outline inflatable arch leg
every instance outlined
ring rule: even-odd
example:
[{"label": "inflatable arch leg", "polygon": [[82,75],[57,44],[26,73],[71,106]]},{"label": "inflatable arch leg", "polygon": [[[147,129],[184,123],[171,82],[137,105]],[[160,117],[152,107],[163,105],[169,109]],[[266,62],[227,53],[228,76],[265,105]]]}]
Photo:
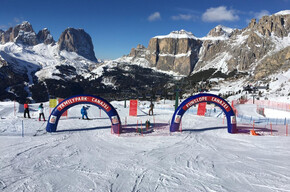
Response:
[{"label": "inflatable arch leg", "polygon": [[112,128],[114,133],[119,134],[122,132],[122,128],[120,118],[117,112],[113,106],[107,101],[99,97],[91,95],[76,95],[78,96],[73,96],[69,98],[64,100],[55,107],[49,117],[46,129],[47,132],[56,132],[57,128],[58,122],[62,114],[70,108],[76,105],[83,104],[91,104],[96,106],[105,111],[107,115],[108,115],[110,119],[112,124]]},{"label": "inflatable arch leg", "polygon": [[170,132],[174,132],[179,130],[179,128],[182,117],[187,110],[192,106],[199,103],[206,102],[213,103],[220,107],[226,115],[227,119],[228,133],[235,133],[237,132],[236,121],[236,117],[234,112],[229,103],[222,98],[216,95],[205,93],[200,93],[202,94],[195,95],[188,98],[180,104],[178,108],[175,111],[172,118],[170,128]]}]

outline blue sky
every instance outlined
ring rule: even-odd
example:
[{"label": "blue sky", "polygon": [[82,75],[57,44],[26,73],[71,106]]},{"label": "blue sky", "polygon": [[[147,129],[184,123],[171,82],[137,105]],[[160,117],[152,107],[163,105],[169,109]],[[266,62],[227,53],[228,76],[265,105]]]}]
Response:
[{"label": "blue sky", "polygon": [[60,35],[67,27],[82,28],[92,37],[96,57],[102,59],[114,59],[129,53],[131,49],[139,44],[144,44],[147,48],[150,38],[155,36],[168,34],[172,31],[184,29],[191,32],[198,37],[204,37],[211,29],[220,24],[228,27],[241,29],[246,27],[251,18],[255,18],[259,19],[262,15],[270,15],[280,11],[290,9],[290,0],[185,0],[85,0],[50,0],[46,1],[36,0],[0,0],[0,29],[5,29],[25,21],[29,21],[32,25],[36,33],[43,28],[48,28],[56,41]]}]

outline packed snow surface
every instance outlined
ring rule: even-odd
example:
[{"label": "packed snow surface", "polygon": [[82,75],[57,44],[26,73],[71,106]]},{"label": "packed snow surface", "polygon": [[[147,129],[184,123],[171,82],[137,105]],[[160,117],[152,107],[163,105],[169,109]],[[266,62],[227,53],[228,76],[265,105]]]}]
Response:
[{"label": "packed snow surface", "polygon": [[[37,104],[30,105],[32,119],[22,119],[23,107],[16,104],[16,113],[14,113],[14,102],[0,102],[0,190],[4,192],[19,191],[59,191],[63,192],[114,191],[170,191],[174,192],[213,191],[221,192],[226,191],[259,191],[263,192],[278,191],[289,191],[290,187],[290,149],[290,137],[266,136],[257,137],[244,134],[229,134],[221,118],[211,117],[200,117],[189,111],[182,117],[182,126],[183,132],[169,134],[168,124],[173,113],[173,101],[155,103],[154,115],[156,125],[165,125],[165,129],[143,135],[136,133],[112,135],[110,129],[110,121],[104,112],[91,105],[88,114],[92,120],[79,120],[81,104],[70,108],[68,118],[64,117],[60,120],[57,133],[45,133],[46,122],[37,120]],[[153,117],[147,115],[149,102],[141,102],[138,111],[138,117],[128,117],[129,108],[124,108],[124,102],[111,102],[116,107],[124,125],[126,120],[128,126],[134,127],[147,120],[154,122]],[[244,111],[253,111],[252,106],[245,106]],[[48,104],[45,102],[45,114],[48,118]],[[21,136],[23,120],[24,137]]]}]

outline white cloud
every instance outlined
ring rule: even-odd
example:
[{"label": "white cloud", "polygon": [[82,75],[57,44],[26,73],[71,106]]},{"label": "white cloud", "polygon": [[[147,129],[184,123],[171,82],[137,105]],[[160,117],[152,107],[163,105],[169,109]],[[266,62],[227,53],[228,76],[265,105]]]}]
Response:
[{"label": "white cloud", "polygon": [[265,10],[261,10],[260,12],[254,13],[255,18],[257,19],[261,19],[263,16],[270,15],[269,11]]},{"label": "white cloud", "polygon": [[156,13],[152,13],[148,18],[149,21],[152,21],[161,20],[161,16],[159,12],[154,12]]},{"label": "white cloud", "polygon": [[180,14],[178,15],[170,17],[173,19],[171,20],[184,20],[188,21],[191,20],[195,20],[197,17],[195,15],[189,14]]},{"label": "white cloud", "polygon": [[208,22],[213,22],[228,21],[232,21],[239,20],[239,16],[237,15],[235,10],[227,10],[227,7],[225,6],[219,6],[221,7],[211,8],[207,9],[205,13],[203,13],[202,18],[203,21]]}]

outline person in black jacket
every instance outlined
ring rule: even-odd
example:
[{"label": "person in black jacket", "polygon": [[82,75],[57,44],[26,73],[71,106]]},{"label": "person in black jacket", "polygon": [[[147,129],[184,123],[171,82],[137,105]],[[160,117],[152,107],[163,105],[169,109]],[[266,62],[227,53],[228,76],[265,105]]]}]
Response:
[{"label": "person in black jacket", "polygon": [[153,116],[153,110],[154,106],[153,102],[151,102],[149,111],[149,115],[150,117],[150,113],[151,111]]},{"label": "person in black jacket", "polygon": [[28,116],[28,118],[31,118],[29,112],[29,107],[28,103],[30,102],[27,101],[24,105],[24,118],[26,118],[26,113]]}]

